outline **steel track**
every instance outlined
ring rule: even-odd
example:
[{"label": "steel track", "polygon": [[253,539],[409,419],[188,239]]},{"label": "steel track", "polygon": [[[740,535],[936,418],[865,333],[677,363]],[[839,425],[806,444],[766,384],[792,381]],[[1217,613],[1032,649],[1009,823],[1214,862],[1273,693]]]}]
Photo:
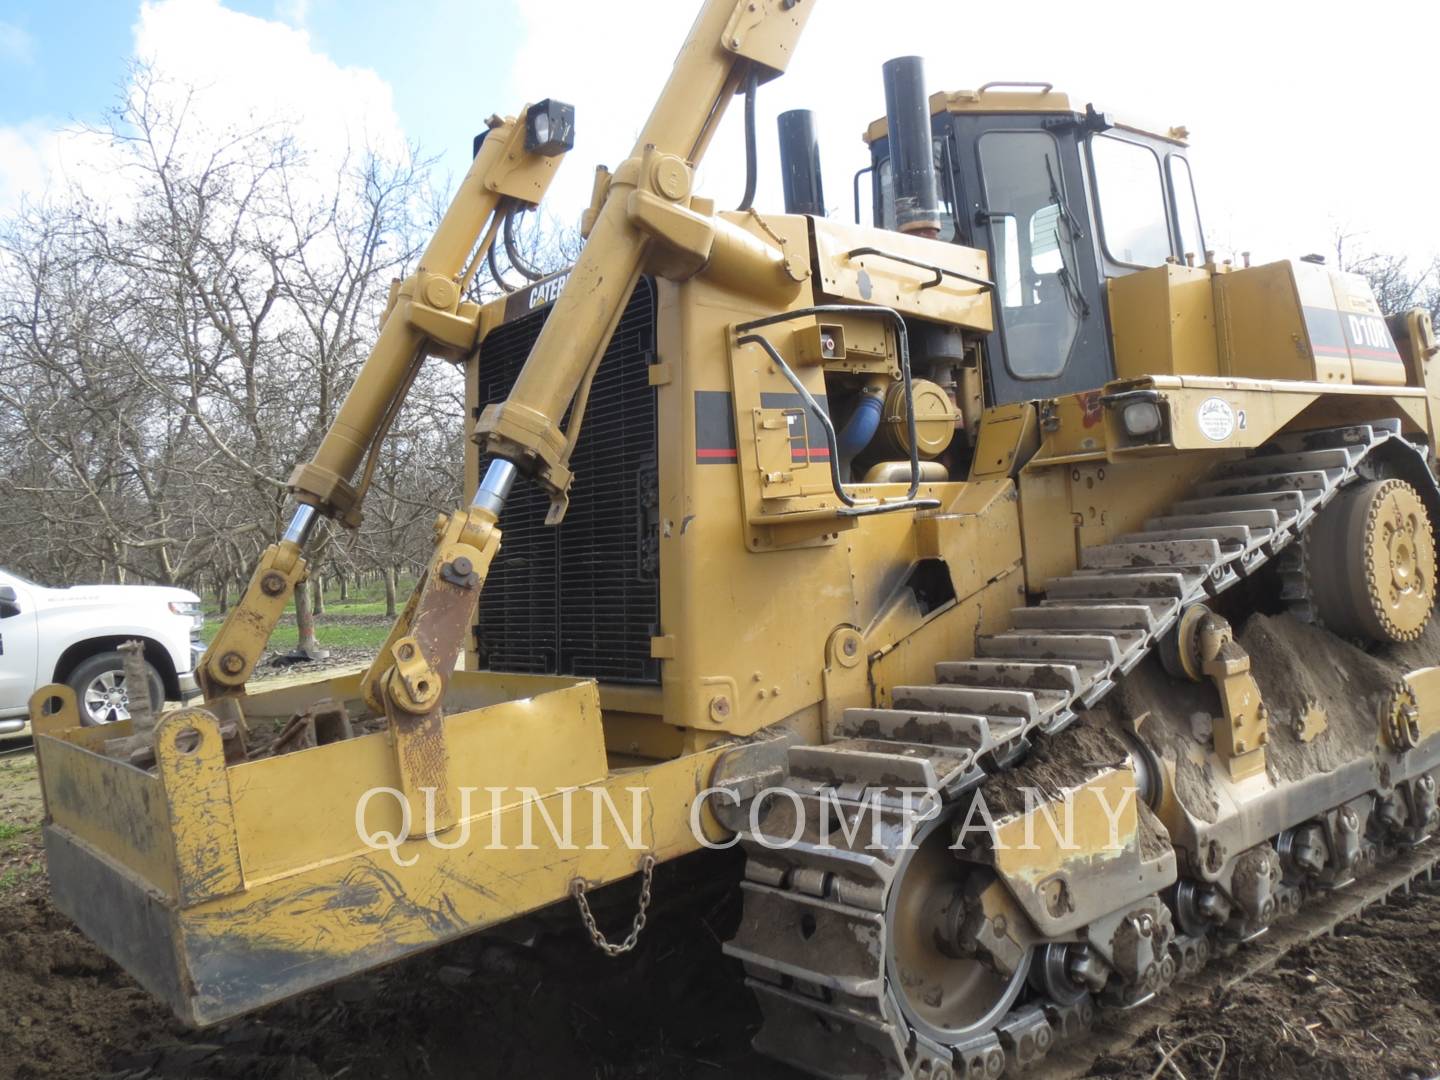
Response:
[{"label": "steel track", "polygon": [[[937,1038],[915,1029],[890,985],[886,959],[887,919],[906,848],[925,811],[891,797],[901,788],[929,789],[952,805],[1019,760],[1030,741],[1055,735],[1102,698],[1153,649],[1187,606],[1216,596],[1283,554],[1380,446],[1392,442],[1414,456],[1396,421],[1282,436],[1249,457],[1224,464],[1186,498],[1144,524],[1143,530],[1083,551],[1075,573],[1052,582],[1041,605],[1014,610],[1011,630],[978,639],[975,659],[937,664],[935,684],[894,688],[891,708],[848,709],[828,744],[790,749],[788,786],[795,797],[764,817],[759,833],[740,833],[747,855],[744,919],[725,951],[743,962],[766,1019],[756,1049],[819,1076],[860,1080],[956,1080],[1026,1070],[1052,1051],[1085,1036],[1096,1012],[1089,995],[1067,1006],[1039,996],[1013,1008],[1008,1001],[960,1039]],[[816,834],[831,792],[853,814],[878,814],[880,825],[847,844],[843,836]],[[1205,949],[1182,937],[1175,965],[1188,976],[1203,962]],[[1305,595],[1290,587],[1287,598],[1305,618]]]}]

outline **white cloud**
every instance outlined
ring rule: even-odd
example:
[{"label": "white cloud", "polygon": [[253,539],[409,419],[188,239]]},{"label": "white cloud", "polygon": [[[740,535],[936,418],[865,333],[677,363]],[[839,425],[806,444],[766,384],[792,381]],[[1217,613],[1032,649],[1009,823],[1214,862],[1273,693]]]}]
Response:
[{"label": "white cloud", "polygon": [[0,20],[0,59],[19,65],[28,65],[33,63],[34,57],[33,39],[22,27]]},{"label": "white cloud", "polygon": [[32,123],[16,127],[0,127],[0,208],[16,205],[24,192],[37,190],[43,187],[47,171],[44,146],[50,133],[44,125]]},{"label": "white cloud", "polygon": [[[406,136],[397,117],[390,86],[370,69],[340,66],[315,48],[305,30],[230,10],[216,0],[157,0],[142,5],[134,29],[134,56],[151,65],[158,79],[151,92],[169,96],[165,104],[186,107],[186,150],[197,154],[229,132],[269,125],[285,126],[304,153],[315,183],[331,186],[345,156],[369,149],[397,159],[408,153]],[[0,211],[16,206],[21,196],[39,197],[47,186],[71,182],[91,198],[106,201],[123,189],[112,159],[97,148],[96,139],[44,118],[0,129]]]},{"label": "white cloud", "polygon": [[390,86],[370,69],[340,66],[313,47],[307,31],[227,9],[216,0],[159,0],[143,4],[135,31],[135,52],[180,92],[195,88],[190,108],[201,130],[215,133],[275,122],[291,128],[298,143],[315,159],[317,167],[340,160],[347,152],[367,147],[396,156],[405,153],[405,135],[396,115]]},{"label": "white cloud", "polygon": [[104,200],[118,187],[114,159],[104,141],[90,132],[46,120],[34,120],[18,125],[0,128],[0,213],[13,209],[25,199],[41,201],[51,188],[74,182],[93,198]]},{"label": "white cloud", "polygon": [[[1220,0],[1206,8],[1184,11],[1148,0],[1116,0],[1091,17],[1077,18],[1073,2],[1053,0],[979,8],[949,0],[894,0],[886,5],[827,0],[817,5],[787,76],[760,89],[761,206],[780,206],[775,116],[789,107],[815,109],[824,158],[827,199],[840,217],[850,217],[852,176],[868,159],[859,134],[885,110],[879,67],[886,58],[917,52],[925,56],[930,89],[963,89],[994,79],[1052,80],[1079,102],[1165,126],[1188,124],[1207,227],[1216,239],[1269,256],[1325,249],[1336,222],[1369,233],[1372,244],[1406,251],[1440,253],[1440,226],[1427,210],[1440,153],[1428,133],[1430,50],[1440,31],[1440,7],[1401,0],[1371,0],[1361,21],[1335,0],[1319,0],[1303,10],[1245,0]],[[699,4],[672,0],[628,0],[620,46],[610,7],[583,0],[516,4],[527,37],[511,68],[515,103],[555,94],[577,105],[577,146],[551,193],[554,209],[572,220],[588,199],[591,169],[599,162],[613,167],[627,154]],[[739,102],[735,102],[702,170],[702,188],[725,206],[738,198],[743,184]]]},{"label": "white cloud", "polygon": [[275,8],[277,16],[282,20],[296,26],[305,26],[308,20],[311,6],[310,0],[276,0]]}]

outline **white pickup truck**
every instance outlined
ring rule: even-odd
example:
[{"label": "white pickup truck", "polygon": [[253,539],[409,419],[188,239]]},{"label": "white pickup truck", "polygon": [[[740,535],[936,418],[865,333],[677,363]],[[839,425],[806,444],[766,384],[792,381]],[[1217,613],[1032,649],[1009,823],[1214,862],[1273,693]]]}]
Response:
[{"label": "white pickup truck", "polygon": [[36,688],[51,682],[64,682],[75,690],[81,718],[85,724],[104,724],[128,718],[129,693],[118,646],[128,640],[143,640],[151,700],[157,709],[164,700],[184,701],[200,694],[193,672],[203,648],[200,639],[203,617],[198,596],[188,590],[155,586],[104,585],[46,588],[0,569],[0,736],[23,734],[28,729],[28,700]]}]

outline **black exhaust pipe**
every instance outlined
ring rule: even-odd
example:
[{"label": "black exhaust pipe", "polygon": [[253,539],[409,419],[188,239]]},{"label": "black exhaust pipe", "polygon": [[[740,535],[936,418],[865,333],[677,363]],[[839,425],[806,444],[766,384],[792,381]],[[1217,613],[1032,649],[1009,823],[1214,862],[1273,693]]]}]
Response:
[{"label": "black exhaust pipe", "polygon": [[921,58],[912,56],[893,59],[883,65],[890,157],[895,205],[897,231],[938,238],[941,223],[929,107]]},{"label": "black exhaust pipe", "polygon": [[779,115],[778,122],[785,213],[826,216],[819,148],[811,110],[790,110]]}]

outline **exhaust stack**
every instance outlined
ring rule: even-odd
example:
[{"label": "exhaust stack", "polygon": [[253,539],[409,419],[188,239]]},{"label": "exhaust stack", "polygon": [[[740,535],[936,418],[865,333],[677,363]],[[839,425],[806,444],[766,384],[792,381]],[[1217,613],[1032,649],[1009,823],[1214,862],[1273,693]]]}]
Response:
[{"label": "exhaust stack", "polygon": [[941,225],[928,100],[921,57],[910,56],[893,59],[883,65],[889,144],[897,230],[936,239]]},{"label": "exhaust stack", "polygon": [[779,114],[778,123],[785,213],[826,216],[819,148],[814,127],[813,114],[810,110],[798,109]]}]

